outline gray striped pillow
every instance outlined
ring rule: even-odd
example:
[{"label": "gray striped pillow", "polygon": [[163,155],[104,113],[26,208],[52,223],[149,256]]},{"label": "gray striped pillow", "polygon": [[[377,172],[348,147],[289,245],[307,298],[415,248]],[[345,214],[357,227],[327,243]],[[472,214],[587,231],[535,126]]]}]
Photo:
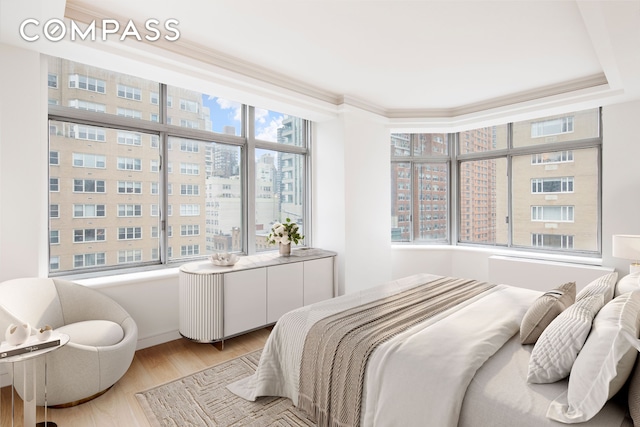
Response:
[{"label": "gray striped pillow", "polygon": [[520,339],[522,344],[534,344],[538,339],[544,330],[561,312],[574,303],[576,296],[576,286],[575,282],[569,282],[544,294],[534,301],[525,314],[522,320],[520,330]]},{"label": "gray striped pillow", "polygon": [[602,276],[594,280],[584,287],[576,296],[576,302],[589,296],[600,294],[604,295],[604,304],[606,304],[613,299],[618,276],[618,272],[613,272]]}]

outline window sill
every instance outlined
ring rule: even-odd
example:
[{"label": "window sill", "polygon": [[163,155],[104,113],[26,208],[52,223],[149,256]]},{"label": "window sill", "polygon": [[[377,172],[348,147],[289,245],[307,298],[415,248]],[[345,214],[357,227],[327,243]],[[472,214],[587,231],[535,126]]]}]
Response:
[{"label": "window sill", "polygon": [[543,261],[585,265],[596,266],[602,266],[602,258],[586,256],[556,254],[536,252],[532,252],[524,250],[493,247],[482,247],[459,245],[437,244],[430,245],[402,244],[392,244],[390,249],[401,251],[454,251],[480,253],[489,256],[502,256],[516,258],[521,258],[536,261]]}]

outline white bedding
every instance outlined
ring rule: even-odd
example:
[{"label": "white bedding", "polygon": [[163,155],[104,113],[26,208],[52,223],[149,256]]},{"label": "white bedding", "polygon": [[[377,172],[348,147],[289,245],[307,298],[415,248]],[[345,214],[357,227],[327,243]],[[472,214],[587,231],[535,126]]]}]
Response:
[{"label": "white bedding", "polygon": [[[519,330],[520,322],[527,309],[542,292],[505,286],[499,286],[474,298],[401,334],[378,347],[371,356],[366,374],[361,421],[364,426],[424,426],[426,421],[438,426],[456,426],[465,391],[477,369]],[[256,374],[227,386],[231,391],[249,400],[254,400],[260,396],[287,396],[297,405],[300,364],[305,334],[316,321],[337,312],[434,280],[440,276],[421,274],[391,282],[379,287],[325,301],[290,312],[279,320],[266,343]]]}]

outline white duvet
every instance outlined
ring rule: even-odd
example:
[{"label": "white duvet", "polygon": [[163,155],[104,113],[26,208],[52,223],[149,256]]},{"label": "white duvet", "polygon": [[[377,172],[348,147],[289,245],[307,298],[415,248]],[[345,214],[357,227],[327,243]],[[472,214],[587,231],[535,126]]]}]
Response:
[{"label": "white duvet", "polygon": [[[461,405],[467,386],[478,368],[518,331],[522,317],[528,308],[541,293],[536,291],[500,285],[462,304],[412,328],[381,345],[371,354],[366,373],[361,420],[362,426],[456,426]],[[260,362],[255,374],[228,386],[229,390],[250,401],[260,396],[277,396],[288,397],[297,405],[300,364],[305,334],[316,321],[337,312],[434,280],[441,276],[418,274],[364,291],[335,298],[295,310],[282,317],[275,326],[264,348]]]}]

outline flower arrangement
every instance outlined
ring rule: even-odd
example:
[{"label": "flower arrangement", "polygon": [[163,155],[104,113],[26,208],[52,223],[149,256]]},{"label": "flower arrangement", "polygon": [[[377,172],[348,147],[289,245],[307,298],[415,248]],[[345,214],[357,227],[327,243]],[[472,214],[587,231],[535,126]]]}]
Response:
[{"label": "flower arrangement", "polygon": [[286,218],[284,223],[277,222],[272,225],[271,231],[267,237],[267,242],[270,244],[279,244],[288,245],[292,242],[298,244],[300,240],[304,239],[304,236],[298,232],[299,226],[295,222],[291,222],[290,218]]}]

